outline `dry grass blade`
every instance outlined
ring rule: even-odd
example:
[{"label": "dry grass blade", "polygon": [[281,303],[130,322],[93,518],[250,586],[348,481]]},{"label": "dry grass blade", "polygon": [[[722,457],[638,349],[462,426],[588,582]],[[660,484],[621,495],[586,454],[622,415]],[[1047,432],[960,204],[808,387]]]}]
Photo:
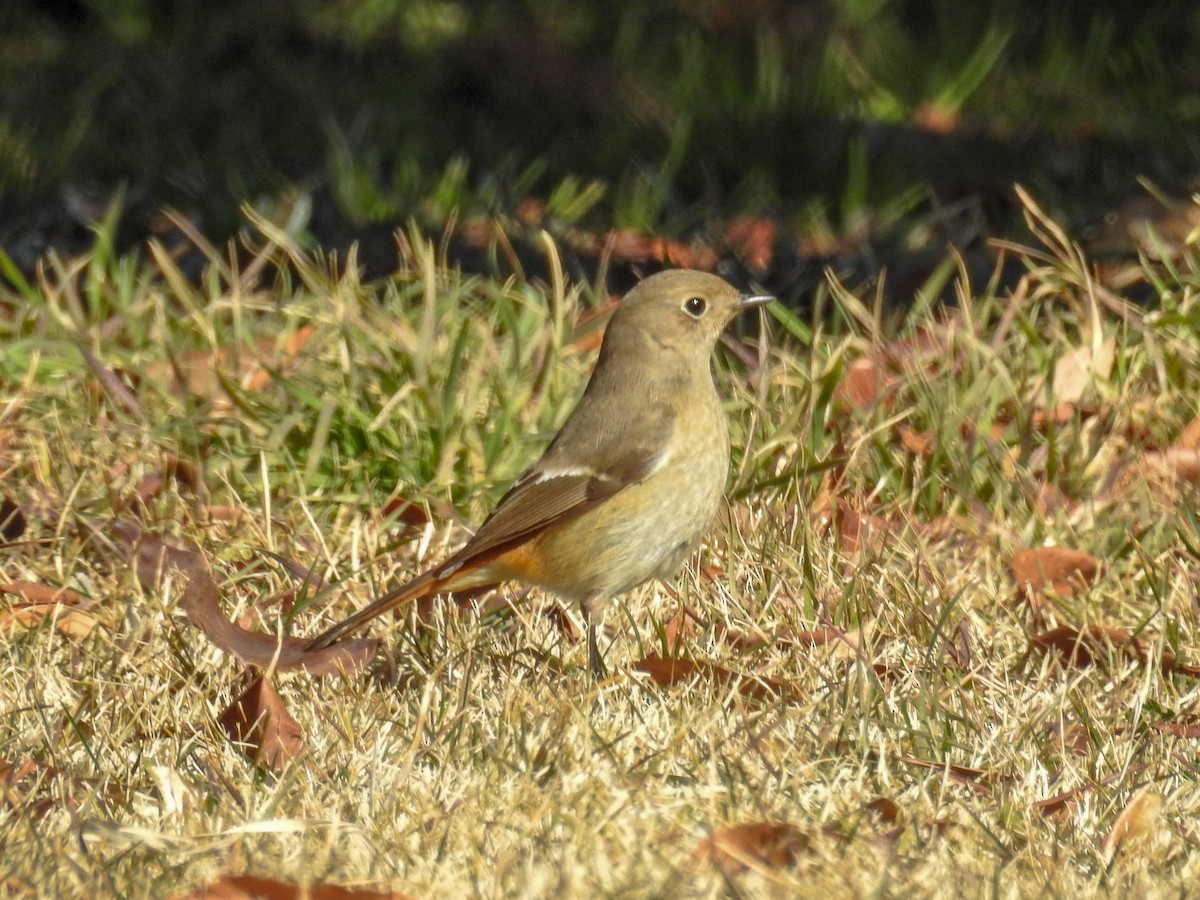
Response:
[{"label": "dry grass blade", "polygon": [[122,409],[131,416],[140,421],[145,419],[139,403],[135,396],[112,369],[107,366],[88,348],[82,344],[78,347],[80,353],[89,367],[93,372],[105,392],[118,408]]}]

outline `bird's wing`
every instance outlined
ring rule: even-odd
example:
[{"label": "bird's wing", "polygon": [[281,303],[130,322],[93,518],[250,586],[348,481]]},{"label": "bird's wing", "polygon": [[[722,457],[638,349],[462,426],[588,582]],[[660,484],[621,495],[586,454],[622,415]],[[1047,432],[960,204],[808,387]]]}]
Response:
[{"label": "bird's wing", "polygon": [[571,521],[609,499],[628,486],[645,480],[665,462],[667,444],[672,422],[669,412],[656,408],[656,417],[622,427],[620,439],[611,441],[601,451],[582,454],[589,461],[573,463],[562,458],[563,454],[550,452],[516,480],[469,542],[437,571],[438,577],[447,578],[464,566],[492,558],[531,539],[546,529]]}]

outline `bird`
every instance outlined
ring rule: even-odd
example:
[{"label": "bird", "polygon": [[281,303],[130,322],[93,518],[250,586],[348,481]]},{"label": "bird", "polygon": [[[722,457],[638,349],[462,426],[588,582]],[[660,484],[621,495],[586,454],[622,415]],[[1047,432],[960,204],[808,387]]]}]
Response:
[{"label": "bird", "polygon": [[516,479],[465,545],[443,562],[389,591],[308,642],[306,651],[326,649],[387,610],[433,595],[493,588],[510,581],[537,587],[579,606],[587,627],[588,670],[595,680],[607,676],[597,641],[596,618],[602,607],[650,579],[671,577],[699,544],[722,501],[729,469],[730,441],[724,408],[711,371],[711,356],[724,329],[736,315],[776,299],[770,295],[742,293],[716,274],[677,268],[660,272],[639,281],[621,300],[606,327],[595,367],[579,401],[539,459]]}]

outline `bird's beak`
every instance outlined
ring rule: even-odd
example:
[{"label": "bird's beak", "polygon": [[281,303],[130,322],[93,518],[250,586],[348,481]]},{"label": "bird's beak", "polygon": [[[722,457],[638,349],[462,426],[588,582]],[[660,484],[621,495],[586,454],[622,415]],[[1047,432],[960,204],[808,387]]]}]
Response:
[{"label": "bird's beak", "polygon": [[743,293],[739,295],[739,297],[736,308],[739,312],[766,304],[776,299],[773,295],[754,295]]}]

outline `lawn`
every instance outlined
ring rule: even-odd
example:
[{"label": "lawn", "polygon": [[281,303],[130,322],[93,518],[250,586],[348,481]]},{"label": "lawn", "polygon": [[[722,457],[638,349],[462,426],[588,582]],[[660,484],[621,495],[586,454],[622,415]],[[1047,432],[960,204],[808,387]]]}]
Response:
[{"label": "lawn", "polygon": [[[235,248],[190,236],[208,264],[198,279],[186,277],[163,245],[120,256],[104,226],[85,256],[45,260],[35,281],[4,265],[13,287],[0,294],[0,770],[0,882],[6,895],[231,896],[288,896],[296,883],[316,896],[814,896],[1098,895],[1181,896],[1200,880],[1198,757],[1200,525],[1200,256],[1194,232],[1102,271],[1027,197],[1028,240],[993,252],[1024,267],[1018,282],[957,279],[957,304],[938,307],[920,293],[902,316],[831,274],[802,318],[777,303],[719,351],[715,367],[735,438],[728,503],[700,554],[673,583],[642,586],[605,617],[608,680],[590,681],[577,612],[513,585],[495,595],[371,623],[376,654],[345,674],[247,671],[219,636],[214,613],[255,632],[309,636],[458,546],[568,414],[592,364],[610,299],[602,284],[572,283],[545,242],[548,282],[460,274],[415,231],[399,233],[401,270],[374,283],[361,281],[354,257],[327,258],[256,216]],[[1155,301],[1134,307],[1121,296],[1135,283]]]}]

